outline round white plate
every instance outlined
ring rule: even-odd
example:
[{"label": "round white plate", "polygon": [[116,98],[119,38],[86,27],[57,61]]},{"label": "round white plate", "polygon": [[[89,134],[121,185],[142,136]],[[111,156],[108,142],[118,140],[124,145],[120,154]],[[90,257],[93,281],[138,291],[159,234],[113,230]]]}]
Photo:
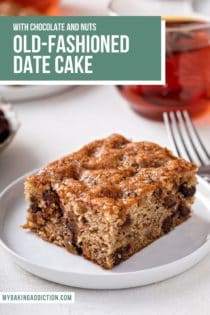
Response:
[{"label": "round white plate", "polygon": [[64,249],[44,241],[32,233],[24,230],[19,226],[25,222],[27,205],[24,200],[23,191],[24,176],[14,182],[7,188],[2,193],[0,197],[0,243],[18,265],[30,272],[45,279],[70,286],[95,289],[114,289],[127,288],[145,285],[172,277],[190,268],[201,260],[210,250],[210,241],[209,237],[210,229],[210,207],[209,203],[210,187],[203,180],[199,179],[197,198],[194,208],[195,210],[192,218],[178,227],[172,232],[158,240],[112,270],[107,271],[81,257],[69,253]]},{"label": "round white plate", "polygon": [[0,95],[9,101],[23,101],[40,98],[46,97],[53,94],[54,95],[67,89],[75,88],[73,87],[75,86],[57,85],[41,85],[43,86],[37,85],[26,85],[10,86],[0,85]]}]

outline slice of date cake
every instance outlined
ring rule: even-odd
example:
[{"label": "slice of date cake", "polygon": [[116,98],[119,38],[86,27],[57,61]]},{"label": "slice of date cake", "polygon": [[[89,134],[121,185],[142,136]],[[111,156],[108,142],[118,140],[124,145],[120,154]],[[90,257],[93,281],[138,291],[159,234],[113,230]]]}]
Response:
[{"label": "slice of date cake", "polygon": [[25,183],[25,195],[30,204],[27,215],[27,222],[23,227],[31,230],[47,241],[63,246],[72,253],[79,254],[105,268],[110,269],[163,235],[169,232],[175,227],[189,218],[196,188],[196,165],[176,157],[168,150],[150,142],[132,142],[119,135],[114,134],[102,140],[92,142],[78,151],[52,163],[36,174],[28,177]]}]

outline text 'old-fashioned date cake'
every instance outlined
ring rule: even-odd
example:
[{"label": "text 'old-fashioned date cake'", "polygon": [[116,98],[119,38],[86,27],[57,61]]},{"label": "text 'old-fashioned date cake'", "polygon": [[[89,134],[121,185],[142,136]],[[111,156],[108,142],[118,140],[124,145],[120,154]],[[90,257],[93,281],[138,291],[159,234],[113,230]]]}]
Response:
[{"label": "text 'old-fashioned date cake'", "polygon": [[23,227],[29,229],[37,234],[43,239],[64,247],[72,253],[81,255],[106,269],[110,269],[163,235],[169,232],[175,227],[189,218],[196,188],[196,166],[180,158],[174,157],[170,151],[156,144],[148,142],[131,142],[120,135],[114,134],[104,139],[93,142],[85,146],[80,150],[50,164],[34,175],[27,177],[25,184],[25,197],[30,204],[27,214],[27,222]]}]

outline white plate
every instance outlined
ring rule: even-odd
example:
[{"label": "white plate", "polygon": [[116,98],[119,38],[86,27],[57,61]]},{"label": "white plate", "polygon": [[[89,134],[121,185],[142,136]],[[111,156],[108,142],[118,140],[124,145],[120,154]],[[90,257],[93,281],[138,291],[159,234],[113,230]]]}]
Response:
[{"label": "white plate", "polygon": [[69,253],[65,250],[42,240],[34,234],[24,230],[19,227],[25,220],[27,205],[24,200],[23,191],[24,176],[13,183],[3,191],[0,197],[0,243],[6,250],[17,264],[26,270],[38,276],[48,280],[67,285],[78,287],[96,289],[114,289],[135,287],[149,284],[166,279],[181,273],[190,268],[200,261],[210,250],[210,241],[209,237],[210,229],[210,207],[209,202],[210,186],[200,179],[194,213],[191,219],[178,227],[172,232],[158,240],[112,270],[107,271],[81,257]]},{"label": "white plate", "polygon": [[58,85],[41,85],[43,86],[37,85],[28,85],[8,86],[0,85],[0,95],[2,96],[9,101],[25,101],[27,100],[41,98],[46,97],[53,94],[53,95],[68,89],[74,88],[74,86]]}]

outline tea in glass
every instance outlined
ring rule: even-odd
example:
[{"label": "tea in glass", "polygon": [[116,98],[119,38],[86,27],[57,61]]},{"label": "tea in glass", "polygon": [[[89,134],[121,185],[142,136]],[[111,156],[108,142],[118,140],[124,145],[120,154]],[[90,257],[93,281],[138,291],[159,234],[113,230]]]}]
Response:
[{"label": "tea in glass", "polygon": [[[145,16],[150,15],[161,16],[166,22],[166,84],[157,86],[128,85],[124,86],[118,86],[119,90],[128,101],[134,110],[147,117],[155,119],[162,119],[162,113],[166,111],[187,109],[193,115],[197,115],[204,112],[210,106],[210,16],[204,16],[203,13],[208,13],[208,9],[202,10],[200,9],[210,7],[209,0],[196,1],[186,0],[111,0],[109,6],[110,15],[120,16],[127,15],[131,16],[136,15]],[[147,36],[147,31],[145,28],[145,36]]]},{"label": "tea in glass", "polygon": [[143,115],[152,118],[161,118],[163,111],[182,109],[186,109],[192,114],[196,115],[204,111],[210,105],[210,23],[205,21],[185,19],[166,19],[166,84],[158,86],[143,86],[139,85],[125,86],[119,86],[118,88],[125,98],[128,99],[134,109]]}]

